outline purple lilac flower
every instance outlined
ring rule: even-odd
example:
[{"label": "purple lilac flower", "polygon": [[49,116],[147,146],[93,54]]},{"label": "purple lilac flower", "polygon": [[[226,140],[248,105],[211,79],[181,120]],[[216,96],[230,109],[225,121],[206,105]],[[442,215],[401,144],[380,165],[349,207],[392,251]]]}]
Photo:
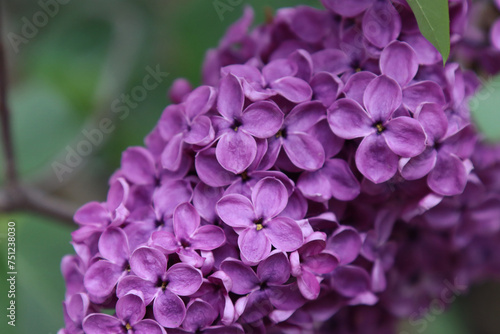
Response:
[{"label": "purple lilac flower", "polygon": [[340,137],[347,139],[364,137],[356,152],[356,165],[362,174],[370,180],[376,183],[380,183],[388,180],[397,172],[398,156],[407,157],[413,157],[423,152],[425,148],[425,133],[418,121],[410,117],[400,117],[392,118],[392,115],[401,104],[402,100],[401,90],[397,82],[385,76],[379,76],[368,84],[364,93],[363,100],[365,108],[355,101],[347,98],[338,100],[329,109],[328,120],[333,132]]},{"label": "purple lilac flower", "polygon": [[302,245],[303,237],[301,229],[295,221],[287,217],[278,216],[286,207],[288,199],[288,193],[282,182],[275,178],[268,177],[263,179],[256,184],[252,191],[251,200],[239,194],[230,194],[223,197],[217,204],[217,211],[222,220],[227,224],[235,228],[239,234],[238,241],[242,256],[251,263],[257,263],[267,257],[271,251],[271,246],[284,251],[294,251]]}]

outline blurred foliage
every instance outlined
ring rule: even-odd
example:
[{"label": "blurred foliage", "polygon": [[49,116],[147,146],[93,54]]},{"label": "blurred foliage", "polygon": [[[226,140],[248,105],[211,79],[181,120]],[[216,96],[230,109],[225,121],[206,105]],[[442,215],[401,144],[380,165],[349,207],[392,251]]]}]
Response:
[{"label": "blurred foliage", "polygon": [[[13,127],[16,152],[22,176],[33,183],[43,185],[58,195],[79,205],[91,200],[105,199],[108,178],[119,165],[122,151],[129,146],[143,144],[143,139],[154,126],[168,101],[166,93],[172,81],[178,77],[186,77],[195,87],[200,81],[200,70],[204,54],[208,48],[216,46],[228,26],[240,16],[246,3],[251,4],[256,12],[256,24],[263,21],[266,7],[276,8],[301,4],[319,6],[319,0],[258,0],[246,1],[224,13],[221,21],[212,0],[153,1],[125,0],[89,1],[72,1],[59,7],[58,13],[25,44],[20,44],[18,53],[8,47],[10,78],[10,104],[13,115]],[[0,272],[1,310],[0,333],[56,333],[63,323],[61,302],[64,298],[64,284],[59,268],[62,255],[73,252],[70,243],[70,229],[33,215],[20,214],[12,217],[0,215]],[[57,180],[51,166],[53,161],[63,161],[67,145],[75,145],[81,137],[81,131],[93,127],[89,120],[107,115],[113,101],[143,82],[147,66],[157,66],[170,75],[154,90],[123,120],[114,119],[115,130],[106,136],[104,144],[94,147],[93,154],[85,159],[84,163],[61,183]],[[15,329],[5,327],[5,278],[5,223],[11,219],[17,223],[17,262],[18,266],[17,325]],[[34,14],[42,10],[37,1],[19,0],[7,2],[7,31],[20,35],[26,20],[31,22]],[[436,318],[424,333],[460,333],[461,314],[458,308],[451,313]],[[0,156],[0,170],[4,166]]]}]

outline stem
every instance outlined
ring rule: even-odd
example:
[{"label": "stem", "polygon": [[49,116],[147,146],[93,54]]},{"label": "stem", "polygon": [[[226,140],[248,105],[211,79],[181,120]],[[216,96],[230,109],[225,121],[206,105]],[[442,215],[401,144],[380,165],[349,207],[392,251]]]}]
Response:
[{"label": "stem", "polygon": [[[5,174],[6,184],[9,188],[14,187],[17,183],[17,174],[14,154],[12,137],[10,123],[10,114],[7,101],[7,77],[8,79],[7,71],[4,41],[2,28],[2,24],[0,22],[0,116],[2,132],[2,143],[6,166]],[[0,3],[0,21],[3,22],[2,6]]]}]

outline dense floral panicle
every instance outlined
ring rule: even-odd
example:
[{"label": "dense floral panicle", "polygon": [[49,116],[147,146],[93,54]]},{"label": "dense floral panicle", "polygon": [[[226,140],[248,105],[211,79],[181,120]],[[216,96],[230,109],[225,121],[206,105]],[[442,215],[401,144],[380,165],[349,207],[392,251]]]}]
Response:
[{"label": "dense floral panicle", "polygon": [[[450,60],[443,68],[440,54],[420,33],[414,16],[406,1],[372,0],[322,0],[324,10],[303,6],[279,9],[266,23],[251,30],[253,9],[246,7],[242,18],[231,26],[216,49],[208,50],[203,67],[203,85],[194,89],[186,79],[175,80],[169,93],[172,104],[164,109],[156,126],[145,139],[145,147],[131,147],[123,152],[120,169],[111,176],[107,201],[86,203],[73,216],[79,227],[72,235],[75,254],[64,257],[60,266],[67,288],[63,306],[65,325],[60,334],[103,333],[312,333],[395,334],[397,320],[426,308],[446,288],[462,291],[475,282],[500,275],[500,263],[497,256],[500,234],[500,148],[484,143],[471,122],[468,101],[481,85],[478,76]],[[465,30],[470,9],[474,20],[477,7],[466,0],[450,1],[452,58],[478,63],[490,73],[497,71],[488,66],[488,58],[500,53],[500,27],[497,21],[489,32]],[[486,41],[488,47],[471,50],[472,44]]]}]

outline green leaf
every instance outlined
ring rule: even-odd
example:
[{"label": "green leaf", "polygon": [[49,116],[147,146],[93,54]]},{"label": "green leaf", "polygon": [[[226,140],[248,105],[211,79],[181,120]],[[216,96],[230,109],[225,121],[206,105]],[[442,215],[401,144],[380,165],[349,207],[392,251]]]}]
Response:
[{"label": "green leaf", "polygon": [[450,22],[449,15],[448,0],[407,0],[408,3],[413,11],[418,23],[421,32],[426,39],[435,46],[437,50],[441,53],[443,60],[443,64],[445,64],[450,52]]},{"label": "green leaf", "polygon": [[487,140],[491,142],[496,141],[500,141],[500,131],[498,125],[500,122],[500,96],[498,92],[500,88],[500,76],[497,76],[484,83],[482,88],[470,101],[470,105],[471,113],[477,127]]}]

